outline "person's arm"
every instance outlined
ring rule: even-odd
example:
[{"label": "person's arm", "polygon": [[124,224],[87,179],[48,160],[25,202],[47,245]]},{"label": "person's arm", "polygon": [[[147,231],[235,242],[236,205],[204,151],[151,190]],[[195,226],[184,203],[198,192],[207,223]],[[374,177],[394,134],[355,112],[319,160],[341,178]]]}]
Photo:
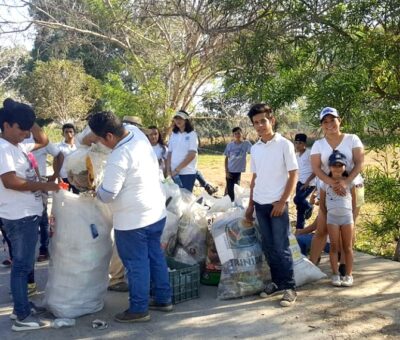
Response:
[{"label": "person's arm", "polygon": [[316,177],[314,173],[312,173],[306,180],[301,187],[301,190],[304,190],[309,187],[311,181]]},{"label": "person's arm", "polygon": [[356,188],[354,185],[351,189],[352,201],[352,205],[353,219],[355,223],[356,218],[355,214],[357,206]]},{"label": "person's arm", "polygon": [[320,209],[322,213],[326,216],[327,215],[326,200],[326,194],[325,190],[321,189],[320,190]]},{"label": "person's arm", "polygon": [[170,151],[168,151],[165,167],[166,167],[166,171],[167,177],[172,175],[171,164],[171,159],[172,155]]},{"label": "person's arm", "polygon": [[296,186],[298,176],[297,171],[298,170],[290,170],[292,171],[288,171],[288,179],[286,184],[285,189],[279,201],[273,203],[273,208],[271,212],[271,216],[281,216],[283,213],[285,209],[286,204],[290,196],[294,190]]},{"label": "person's arm", "polygon": [[296,229],[295,234],[296,236],[299,235],[309,234],[313,232],[317,229],[317,224],[318,218],[315,218],[313,222],[308,226],[302,229]]},{"label": "person's arm", "polygon": [[197,153],[197,151],[191,150],[189,150],[185,158],[183,160],[176,168],[171,171],[171,175],[172,177],[178,175],[180,171],[184,168],[196,157]]},{"label": "person's arm", "polygon": [[253,174],[250,185],[250,195],[249,204],[246,210],[245,215],[245,220],[249,222],[251,222],[254,220],[253,216],[254,210],[254,206],[253,193],[255,185],[256,175],[257,177],[256,173],[253,173]]},{"label": "person's arm", "polygon": [[231,177],[231,176],[228,169],[228,160],[229,162],[228,156],[225,156],[224,166],[225,168],[225,175],[226,179],[230,179]]},{"label": "person's arm", "polygon": [[37,190],[46,191],[58,191],[59,187],[57,183],[51,182],[44,182],[28,181],[25,179],[18,177],[15,172],[7,172],[0,176],[2,181],[5,188],[18,191],[39,191]]},{"label": "person's arm", "polygon": [[103,181],[100,185],[96,193],[97,198],[101,201],[105,203],[109,203],[114,200],[121,190],[126,178],[126,170],[118,165],[111,163],[109,161],[105,168]]},{"label": "person's arm", "polygon": [[57,156],[54,156],[53,159],[53,165],[52,163],[53,171],[53,175],[48,177],[50,181],[51,180],[54,180],[58,178],[59,178],[61,169],[64,161],[64,154],[60,151]]},{"label": "person's arm", "polygon": [[34,140],[35,144],[32,150],[29,151],[32,151],[45,147],[49,142],[47,135],[44,132],[39,126],[37,123],[34,123],[34,124],[31,129],[32,136]]}]

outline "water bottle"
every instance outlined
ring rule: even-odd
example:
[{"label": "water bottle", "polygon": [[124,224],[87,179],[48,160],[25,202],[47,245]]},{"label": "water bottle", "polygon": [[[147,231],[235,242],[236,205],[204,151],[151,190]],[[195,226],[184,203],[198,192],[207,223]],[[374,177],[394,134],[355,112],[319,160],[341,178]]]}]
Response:
[{"label": "water bottle", "polygon": [[51,323],[51,328],[55,328],[57,329],[63,327],[70,327],[75,326],[76,322],[75,319],[63,318],[55,318]]}]

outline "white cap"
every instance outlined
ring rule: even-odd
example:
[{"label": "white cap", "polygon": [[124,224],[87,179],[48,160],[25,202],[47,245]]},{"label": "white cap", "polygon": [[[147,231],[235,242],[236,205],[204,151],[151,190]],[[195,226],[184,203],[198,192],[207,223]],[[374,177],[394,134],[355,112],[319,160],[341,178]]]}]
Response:
[{"label": "white cap", "polygon": [[175,113],[174,117],[179,117],[186,120],[189,119],[189,115],[184,111],[179,111]]},{"label": "white cap", "polygon": [[330,115],[334,116],[335,117],[339,118],[339,115],[336,109],[331,107],[325,107],[320,113],[320,121],[322,121],[325,116]]}]

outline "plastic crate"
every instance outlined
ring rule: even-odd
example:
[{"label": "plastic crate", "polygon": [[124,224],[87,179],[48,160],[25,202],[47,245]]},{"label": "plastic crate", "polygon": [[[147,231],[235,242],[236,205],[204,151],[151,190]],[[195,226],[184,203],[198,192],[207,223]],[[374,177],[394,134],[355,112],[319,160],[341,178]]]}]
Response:
[{"label": "plastic crate", "polygon": [[167,258],[167,264],[170,269],[169,274],[169,280],[172,292],[172,303],[175,304],[179,303],[199,297],[200,277],[200,267],[198,264],[192,265],[185,264],[177,261],[171,258]]}]

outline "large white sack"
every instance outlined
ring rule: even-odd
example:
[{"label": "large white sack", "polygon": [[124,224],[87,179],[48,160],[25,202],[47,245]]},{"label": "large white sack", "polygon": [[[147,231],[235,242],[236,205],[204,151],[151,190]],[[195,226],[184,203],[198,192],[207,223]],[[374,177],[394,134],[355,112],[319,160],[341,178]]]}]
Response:
[{"label": "large white sack", "polygon": [[[104,298],[107,291],[108,281],[108,271],[112,250],[111,232],[112,224],[112,218],[110,209],[96,198],[85,196],[79,196],[62,190],[53,195],[52,213],[56,222],[55,232],[51,240],[50,249],[51,254],[44,302],[48,309],[57,317],[74,318],[101,310],[104,304]],[[96,238],[95,230],[99,234]],[[95,228],[90,226],[95,224]]]}]

